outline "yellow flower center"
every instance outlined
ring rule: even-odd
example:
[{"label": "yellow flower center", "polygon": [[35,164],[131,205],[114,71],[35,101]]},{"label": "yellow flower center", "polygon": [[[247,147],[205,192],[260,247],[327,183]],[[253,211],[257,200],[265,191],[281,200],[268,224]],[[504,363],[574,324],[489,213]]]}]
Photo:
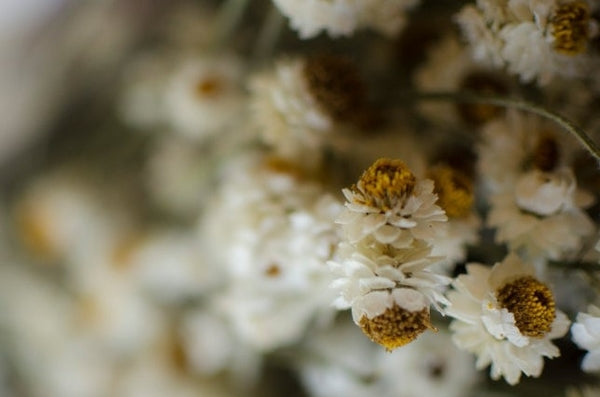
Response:
[{"label": "yellow flower center", "polygon": [[374,342],[386,348],[387,351],[391,351],[412,341],[427,329],[435,329],[430,322],[430,316],[428,308],[413,312],[407,310],[395,304],[393,307],[389,308],[382,314],[370,319],[366,316],[361,317],[359,324],[363,332]]},{"label": "yellow flower center", "polygon": [[216,76],[206,76],[196,82],[195,87],[195,92],[199,98],[212,97],[217,95],[224,89],[224,85],[220,78]]},{"label": "yellow flower center", "polygon": [[445,211],[448,216],[454,218],[462,217],[468,214],[472,207],[474,198],[472,181],[465,175],[459,171],[446,165],[440,165],[432,168],[429,172],[429,177],[433,180],[435,185],[434,190],[438,197],[438,203]]},{"label": "yellow flower center", "polygon": [[383,210],[390,210],[399,200],[412,193],[416,183],[416,178],[403,161],[383,158],[378,160],[363,173],[357,185],[360,186],[360,191],[355,184],[351,189],[356,192],[362,191],[365,196],[363,204],[377,207]]},{"label": "yellow flower center", "polygon": [[554,50],[559,53],[572,56],[583,52],[586,48],[589,35],[589,25],[590,13],[586,2],[579,0],[559,5],[556,9],[551,19],[552,34],[554,38]]},{"label": "yellow flower center", "polygon": [[502,308],[505,308],[514,315],[516,325],[520,332],[526,336],[540,338],[550,331],[555,317],[555,302],[551,291],[547,286],[531,276],[525,276],[508,283],[501,287],[497,292],[496,297]]}]

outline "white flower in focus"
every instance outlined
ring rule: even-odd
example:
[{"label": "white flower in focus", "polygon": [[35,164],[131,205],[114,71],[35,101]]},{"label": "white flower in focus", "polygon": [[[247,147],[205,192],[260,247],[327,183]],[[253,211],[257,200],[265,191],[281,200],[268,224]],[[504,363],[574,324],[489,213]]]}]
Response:
[{"label": "white flower in focus", "polygon": [[399,248],[409,247],[416,240],[432,241],[435,237],[443,232],[447,218],[443,210],[436,204],[437,196],[433,191],[434,185],[432,180],[418,180],[401,160],[379,159],[364,172],[357,184],[343,190],[346,201],[344,210],[336,222],[342,225],[348,240],[352,244],[366,238],[374,238],[377,242]]},{"label": "white flower in focus", "polygon": [[581,369],[586,372],[591,372],[596,373],[600,371],[600,308],[593,305],[589,305],[587,313],[582,312],[577,314],[576,322],[571,326],[572,340],[581,348],[588,351],[581,364]]},{"label": "white flower in focus", "polygon": [[594,233],[594,224],[576,201],[576,184],[572,172],[568,169],[561,169],[551,173],[534,170],[524,174],[518,179],[513,191],[493,195],[490,199],[492,206],[487,219],[488,225],[496,228],[496,240],[508,244],[511,250],[520,250],[531,260],[542,258],[557,260],[565,258],[575,253],[581,248],[584,239]]},{"label": "white flower in focus", "polygon": [[243,96],[241,82],[243,70],[240,61],[231,56],[223,55],[217,57],[201,56],[185,58],[178,63],[176,68],[169,77],[165,87],[164,102],[166,122],[172,126],[174,131],[192,139],[201,140],[221,131],[239,120],[243,112]]},{"label": "white flower in focus", "polygon": [[477,264],[467,264],[467,274],[461,275],[453,282],[454,289],[447,293],[450,304],[446,310],[447,314],[454,318],[450,326],[453,333],[453,339],[458,347],[473,353],[477,356],[476,368],[482,369],[491,364],[491,377],[496,380],[503,376],[511,386],[519,382],[521,374],[537,377],[541,374],[543,367],[543,357],[553,358],[560,355],[558,348],[550,340],[563,336],[568,331],[569,322],[565,314],[556,309],[553,295],[549,288],[535,278],[533,266],[523,263],[515,254],[511,254],[492,268]]},{"label": "white flower in focus", "polygon": [[370,244],[364,243],[356,245],[341,243],[338,249],[338,259],[329,262],[329,267],[336,277],[332,285],[340,294],[335,303],[338,309],[352,308],[354,318],[357,323],[361,316],[356,305],[362,304],[362,297],[374,291],[382,291],[408,287],[416,290],[426,297],[428,302],[435,305],[439,309],[439,303],[446,305],[447,301],[443,295],[444,288],[452,281],[444,276],[431,272],[428,268],[439,262],[443,258],[431,256],[431,247],[420,240],[409,247],[401,249],[395,249],[376,244]]},{"label": "white flower in focus", "polygon": [[383,34],[390,36],[397,34],[405,23],[405,13],[411,8],[418,4],[419,0],[364,0],[360,1],[348,0],[309,0],[300,2],[292,0],[272,0],[283,14],[290,18],[290,25],[299,32],[300,38],[307,39],[315,36],[325,29],[332,37],[352,35],[356,30],[368,27],[376,30]]},{"label": "white flower in focus", "polygon": [[342,205],[326,193],[320,185],[301,175],[301,171],[284,162],[259,159],[236,163],[224,177],[224,183],[213,204],[207,210],[202,230],[206,245],[206,253],[212,255],[215,268],[226,271],[227,288],[217,298],[217,305],[242,340],[259,350],[266,352],[298,340],[315,318],[326,318],[334,312],[330,305],[332,293],[327,287],[331,279],[326,263],[332,256],[339,239],[334,220]]}]

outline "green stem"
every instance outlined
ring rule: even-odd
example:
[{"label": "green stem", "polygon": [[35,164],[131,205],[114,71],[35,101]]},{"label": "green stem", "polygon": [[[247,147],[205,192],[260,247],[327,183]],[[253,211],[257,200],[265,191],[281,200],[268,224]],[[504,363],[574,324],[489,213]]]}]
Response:
[{"label": "green stem", "polygon": [[535,104],[525,101],[503,97],[488,96],[465,92],[458,93],[452,92],[417,92],[407,97],[411,100],[422,101],[445,101],[480,104],[485,104],[518,109],[534,113],[553,121],[558,124],[575,137],[582,145],[596,160],[600,162],[600,147],[579,127],[571,121],[560,115]]},{"label": "green stem", "polygon": [[222,47],[224,42],[226,42],[236,29],[241,20],[250,0],[225,0],[219,9],[215,24],[216,30],[213,37],[213,45],[217,48]]},{"label": "green stem", "polygon": [[253,56],[254,63],[260,63],[269,57],[274,48],[284,23],[284,18],[278,9],[272,5],[271,5],[265,21],[259,33]]}]

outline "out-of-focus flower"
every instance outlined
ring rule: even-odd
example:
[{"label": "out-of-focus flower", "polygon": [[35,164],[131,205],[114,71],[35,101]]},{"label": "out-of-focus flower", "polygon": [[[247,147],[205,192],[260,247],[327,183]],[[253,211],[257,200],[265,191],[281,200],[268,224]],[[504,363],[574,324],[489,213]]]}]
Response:
[{"label": "out-of-focus flower", "polygon": [[572,339],[579,347],[588,351],[581,364],[582,371],[591,372],[600,372],[600,308],[591,304],[588,308],[587,314],[583,312],[577,314],[576,322],[571,326]]},{"label": "out-of-focus flower", "polygon": [[281,12],[289,18],[291,27],[298,31],[301,38],[306,39],[316,36],[322,31],[327,31],[331,37],[352,35],[356,30],[363,28],[372,28],[383,34],[390,36],[397,34],[405,25],[406,13],[409,9],[417,5],[420,0],[367,0],[358,2],[349,0],[312,0],[301,2],[290,0],[273,0],[274,4],[278,7]]},{"label": "out-of-focus flower", "polygon": [[261,351],[267,351],[297,341],[315,318],[333,312],[329,305],[333,297],[327,286],[332,279],[325,263],[332,257],[339,238],[333,221],[342,205],[323,190],[322,186],[303,175],[301,170],[284,161],[257,157],[236,162],[223,177],[223,184],[212,205],[208,208],[204,224],[207,251],[214,262],[213,266],[224,271],[228,286],[218,298],[218,305],[240,338]]},{"label": "out-of-focus flower", "polygon": [[453,344],[448,333],[442,331],[435,334],[425,334],[416,341],[392,353],[383,351],[365,339],[355,327],[340,324],[333,328],[310,335],[297,360],[302,378],[311,396],[322,397],[335,395],[356,396],[375,395],[385,397],[399,396],[404,397],[413,397],[427,395],[454,397],[465,395],[477,380],[477,373],[473,365],[470,355],[457,349]]},{"label": "out-of-focus flower", "polygon": [[568,331],[569,321],[564,313],[556,308],[553,294],[547,286],[535,278],[534,268],[530,265],[523,263],[515,254],[511,254],[492,268],[479,264],[467,264],[467,274],[461,275],[453,282],[454,289],[447,293],[450,304],[446,310],[447,314],[454,318],[450,326],[453,333],[453,339],[458,347],[473,353],[477,356],[476,368],[482,369],[491,364],[491,376],[494,380],[503,377],[511,386],[518,383],[522,373],[528,376],[540,377],[543,367],[543,357],[553,358],[560,355],[558,348],[550,340],[563,336]]}]

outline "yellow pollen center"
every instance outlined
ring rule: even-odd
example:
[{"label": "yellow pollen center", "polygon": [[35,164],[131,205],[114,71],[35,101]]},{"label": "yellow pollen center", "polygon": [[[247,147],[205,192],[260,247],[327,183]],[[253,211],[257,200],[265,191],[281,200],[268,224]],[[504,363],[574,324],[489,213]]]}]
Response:
[{"label": "yellow pollen center", "polygon": [[462,217],[468,214],[472,207],[474,198],[472,181],[465,175],[459,171],[445,165],[440,165],[432,168],[429,172],[429,177],[433,180],[435,185],[434,190],[438,197],[438,203],[445,211],[448,216],[454,218]]},{"label": "yellow pollen center", "polygon": [[554,38],[554,50],[559,53],[572,56],[583,52],[586,48],[589,35],[589,25],[590,13],[586,2],[579,0],[559,5],[555,11],[551,19],[552,34]]},{"label": "yellow pollen center", "polygon": [[209,77],[211,76],[200,79],[195,86],[196,94],[200,97],[209,97],[217,95],[222,89],[223,85],[219,78],[215,77]]},{"label": "yellow pollen center", "polygon": [[412,341],[427,329],[435,330],[430,321],[430,316],[428,308],[413,312],[407,310],[395,304],[393,307],[389,308],[382,314],[370,319],[366,315],[361,318],[359,324],[363,332],[374,342],[384,347],[387,351],[391,351]]},{"label": "yellow pollen center", "polygon": [[[384,210],[388,210],[392,208],[397,201],[412,193],[417,180],[405,163],[399,160],[385,159],[378,160],[363,173],[358,183],[365,196],[365,204],[372,206],[376,206]],[[354,185],[352,188],[355,192],[359,189]]]},{"label": "yellow pollen center", "polygon": [[497,292],[496,298],[502,307],[513,313],[515,320],[515,324],[521,333],[526,336],[540,338],[550,331],[555,317],[555,304],[553,296],[549,288],[544,284],[530,276],[526,276],[508,283],[501,287]]}]

